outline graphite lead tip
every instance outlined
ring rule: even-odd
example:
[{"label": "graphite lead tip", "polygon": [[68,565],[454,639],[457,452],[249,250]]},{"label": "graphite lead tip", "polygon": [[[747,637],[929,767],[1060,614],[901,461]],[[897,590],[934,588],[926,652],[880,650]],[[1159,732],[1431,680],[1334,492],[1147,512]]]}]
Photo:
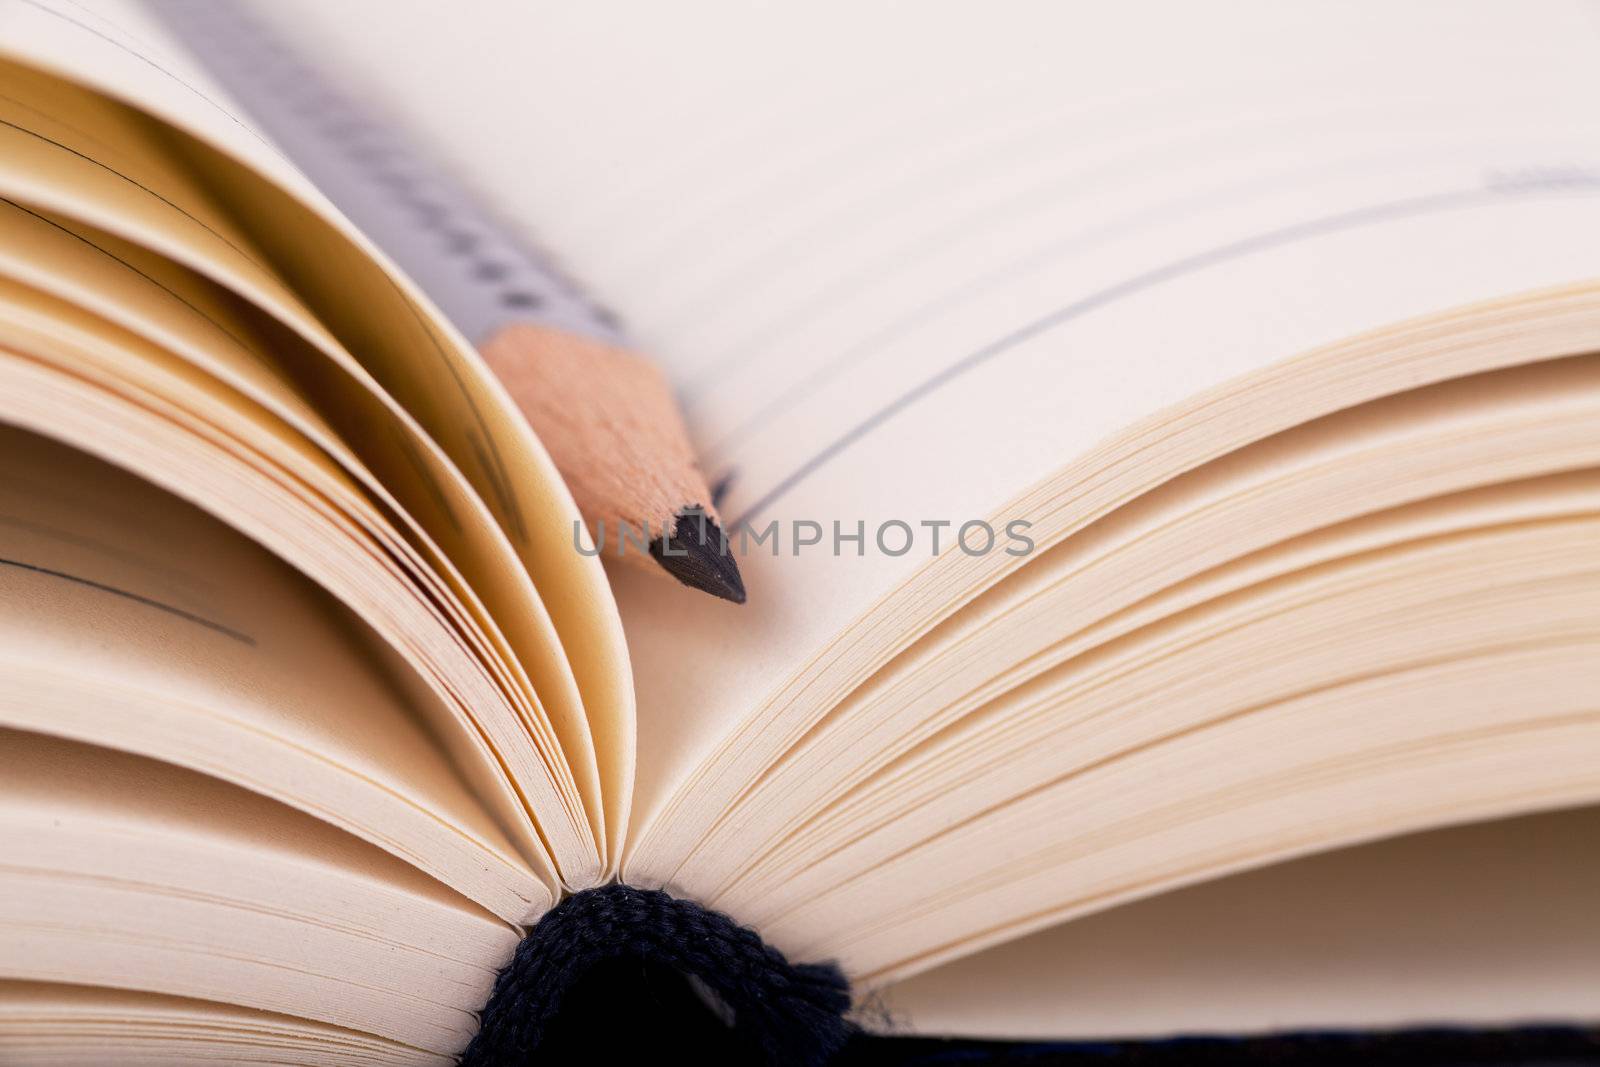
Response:
[{"label": "graphite lead tip", "polygon": [[666,571],[683,584],[736,604],[744,604],[746,592],[729,543],[718,524],[701,507],[684,508],[677,516],[671,535],[657,538],[650,543],[649,553]]}]

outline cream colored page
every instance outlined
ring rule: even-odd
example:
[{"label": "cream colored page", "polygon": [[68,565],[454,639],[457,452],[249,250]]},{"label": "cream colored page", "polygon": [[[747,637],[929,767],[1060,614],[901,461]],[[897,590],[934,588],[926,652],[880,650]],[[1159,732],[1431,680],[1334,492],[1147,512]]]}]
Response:
[{"label": "cream colored page", "polygon": [[[987,473],[997,457],[1045,471],[1170,394],[1180,396],[1267,359],[1449,300],[1572,276],[1570,261],[1541,271],[1544,237],[1530,233],[1503,270],[1472,262],[1437,279],[1372,278],[1368,230],[1409,251],[1429,240],[1428,219],[1449,214],[1446,231],[1495,236],[1496,223],[1468,220],[1487,178],[1580,194],[1593,188],[1591,53],[1600,35],[1585,3],[1404,5],[1124,5],[1089,15],[1068,5],[1016,5],[1004,19],[960,4],[823,4],[792,11],[742,4],[481,4],[464,18],[435,3],[313,5],[262,5],[306,44],[381,91],[529,228],[554,245],[674,371],[714,472],[736,474],[729,511],[800,515],[813,496],[830,511],[843,483],[869,481],[873,498],[932,465],[873,444],[900,422],[917,422],[919,453],[935,435],[959,438],[960,474]],[[1178,325],[1128,338],[1100,360],[1061,358],[1090,348],[1069,335],[1122,338],[1127,328],[1064,321],[1043,354],[1021,341],[922,396],[934,375],[1056,312],[1097,297],[1108,317],[1124,305],[1182,313]],[[1282,250],[1299,275],[1257,294],[1251,264]],[[1151,271],[1183,268],[1183,277],[1145,279],[1136,293],[1099,294]],[[949,392],[964,394],[951,421],[919,415]],[[962,498],[994,495],[942,470],[927,481],[952,482]],[[833,454],[824,453],[897,402],[906,404]],[[1443,254],[1406,265],[1406,275],[1448,266]],[[1207,269],[1234,273],[1215,289],[1204,284]],[[1342,280],[1309,293],[1292,282]],[[1281,245],[1315,249],[1304,264]],[[1017,372],[1032,369],[1024,407]]]},{"label": "cream colored page", "polygon": [[324,823],[275,802],[203,775],[101,748],[25,733],[0,730],[0,770],[8,787],[0,797],[0,836],[7,862],[0,870],[0,977],[36,981],[101,984],[239,1004],[361,1030],[443,1054],[457,1054],[471,1037],[498,968],[515,948],[519,932],[415,869]]},{"label": "cream colored page", "polygon": [[134,100],[239,158],[304,200],[321,205],[331,215],[334,210],[280,152],[251,126],[247,116],[162,27],[134,0],[0,0],[0,52],[77,80],[86,80],[122,99]]},{"label": "cream colored page", "polygon": [[0,1058],[13,1067],[38,1064],[102,1063],[168,1065],[199,1054],[239,1064],[336,1066],[355,1060],[376,1067],[450,1067],[455,1059],[344,1028],[284,1015],[194,999],[84,985],[0,980]]},{"label": "cream colored page", "polygon": [[[552,870],[523,802],[476,724],[503,698],[464,634],[452,631],[450,598],[339,468],[290,427],[306,424],[299,404],[279,405],[280,419],[269,411],[283,391],[253,389],[261,369],[224,346],[202,351],[215,358],[200,368],[33,289],[0,283],[0,340],[16,350],[0,364],[5,370],[5,418],[114,462],[210,511],[265,545],[366,619],[438,698],[421,703],[444,717],[433,734],[471,783],[474,796],[515,839],[518,849],[541,871]],[[220,386],[229,376],[268,407]]]},{"label": "cream colored page", "polygon": [[1590,808],[1436,831],[1342,850],[1187,888],[1069,923],[947,965],[882,991],[884,1017],[868,1018],[868,1025],[908,1031],[1025,1038],[1086,1038],[1454,1024],[1491,1027],[1590,1018],[1600,971],[1600,932],[1592,918],[1600,871],[1592,845],[1600,812]]},{"label": "cream colored page", "polygon": [[[155,210],[172,202],[139,195],[130,203],[107,203],[108,186],[125,192],[176,187],[197,196],[170,164],[140,182],[124,184],[88,162],[89,152],[107,153],[88,138],[149,148],[128,135],[133,116],[98,98],[82,99],[55,79],[0,77],[0,103],[19,120],[3,133],[15,136],[39,119],[20,98],[31,98],[36,112],[66,117],[57,136],[70,136],[84,147],[76,154],[53,146],[27,175],[27,151],[1,151],[0,202],[0,259],[2,268],[165,342],[283,416],[361,480],[375,502],[406,509],[401,519],[448,586],[447,605],[464,600],[473,617],[464,624],[474,637],[487,603],[485,664],[493,671],[519,665],[534,677],[533,690],[519,672],[509,681],[511,716],[521,703],[532,718],[524,725],[480,698],[468,698],[471,712],[498,729],[491,742],[550,833],[558,856],[594,850],[588,817],[580,811],[564,842],[555,827],[563,800],[537,781],[544,775],[571,793],[571,766],[598,810],[598,786],[573,675],[539,596],[486,507],[436,447],[317,324],[300,331],[325,345],[320,353],[269,329],[271,322],[240,312],[234,293],[271,306],[247,277],[221,275],[227,289],[211,285],[150,250],[186,246],[171,214]],[[81,226],[76,215],[101,218],[145,247]],[[204,244],[172,256],[195,263],[201,271],[217,268]],[[573,744],[557,745],[544,718],[547,710],[560,728],[578,726]],[[69,213],[66,219],[29,208],[35,194]],[[530,729],[545,752],[534,754],[525,740]],[[215,494],[195,497],[214,511],[221,502]],[[82,181],[87,174],[107,180],[98,191]],[[20,142],[39,150],[43,143],[23,136]],[[46,421],[45,432],[56,433],[60,422]],[[115,366],[138,361],[111,355]],[[306,320],[303,308],[288,320]]]},{"label": "cream colored page", "polygon": [[[3,0],[0,4],[0,54],[64,75],[156,115],[221,152],[226,161],[198,153],[218,197],[240,213],[240,222],[295,279],[298,293],[393,397],[422,425],[468,480],[502,527],[544,599],[588,714],[565,731],[572,760],[581,773],[593,765],[589,727],[596,737],[605,811],[604,847],[619,842],[632,778],[632,693],[619,622],[599,564],[571,549],[576,509],[547,456],[481,360],[387,260],[249,126],[248,117],[219,91],[139,7],[121,2],[82,4],[72,0]],[[236,162],[266,180],[241,179]]]},{"label": "cream colored page", "polygon": [[21,431],[0,426],[0,673],[8,680],[0,700],[0,724],[89,740],[194,767],[285,801],[381,845],[504,915],[520,919],[549,905],[552,888],[533,872],[451,767],[434,732],[447,718],[401,664],[379,658],[370,632],[293,570],[225,525],[141,480],[72,449]]},{"label": "cream colored page", "polygon": [[[788,8],[737,4],[481,4],[467,17],[434,3],[271,4],[284,30],[375,88],[614,306],[673,371],[712,476],[733,479],[724,514],[756,523],[918,521],[985,517],[1124,427],[1201,391],[1318,345],[1403,318],[1600,273],[1599,27],[1590,4],[1554,0],[1530,4],[1137,4],[1108,6],[837,3]],[[849,623],[927,563],[927,538],[908,556],[752,555],[740,560],[752,598],[743,609],[686,602],[673,591],[619,576],[642,706],[637,817],[643,820],[774,686],[795,675]]]}]

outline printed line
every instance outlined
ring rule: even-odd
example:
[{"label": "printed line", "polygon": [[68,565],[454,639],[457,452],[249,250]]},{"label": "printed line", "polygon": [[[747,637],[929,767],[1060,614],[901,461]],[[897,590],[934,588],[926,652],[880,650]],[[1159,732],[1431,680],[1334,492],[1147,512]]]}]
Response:
[{"label": "printed line", "polygon": [[35,117],[68,130],[89,143],[97,146],[115,156],[122,154],[118,149],[78,126],[53,115],[44,112],[17,98],[0,92],[0,100]]},{"label": "printed line", "polygon": [[[378,273],[421,331],[425,343],[430,346],[468,408],[472,420],[477,426],[481,440],[474,440],[471,433],[465,434],[472,449],[472,458],[483,472],[490,494],[500,513],[510,524],[512,532],[525,546],[528,534],[519,495],[484,414],[437,332],[418,307],[385,270],[379,268]],[[55,9],[37,0],[18,0],[42,12],[53,16],[103,40],[163,74],[214,108],[265,147],[275,156],[293,166],[274,145],[264,139],[252,128],[197,88],[139,51],[64,12]],[[263,359],[208,316],[204,316],[259,362]],[[72,235],[113,258],[119,258],[68,229]],[[117,260],[162,288],[167,288],[130,264]],[[172,19],[171,4],[163,4],[162,9]],[[268,178],[274,190],[282,191],[278,183]],[[181,296],[166,290],[169,294],[188,304]],[[24,211],[28,209],[6,200]]]},{"label": "printed line", "polygon": [[[270,67],[281,72],[287,52],[280,46],[280,36],[239,5],[167,3],[157,5],[157,12],[173,30],[192,41],[194,36],[225,40],[236,57],[248,56],[250,60],[221,65],[215,52],[197,49],[197,58],[230,91],[247,104],[254,97],[263,116],[272,114],[272,101],[281,95],[272,87]],[[529,532],[518,488],[483,408],[452,354],[452,348],[433,322],[384,268],[376,271],[417,329],[419,342],[431,350],[467,410],[472,426],[459,429],[481,478],[472,480],[472,486],[501,519],[500,526],[524,548],[529,541]],[[348,112],[358,113],[343,94],[306,67],[297,65],[294,74],[302,82],[314,79],[327,101],[335,101]],[[468,456],[445,454],[458,471],[470,466]],[[446,439],[446,433],[432,434],[436,443]],[[452,523],[460,527],[454,515],[449,515]]]},{"label": "printed line", "polygon": [[[10,514],[0,514],[0,526],[8,526],[59,543],[85,549],[120,563],[147,571],[172,586],[188,586],[191,592],[202,590],[209,593],[214,591],[214,583],[172,566],[167,566],[146,558],[142,555],[110,543]],[[13,471],[11,489],[22,488],[30,497],[61,500],[77,503],[73,496],[56,492],[37,483],[19,478]]]},{"label": "printed line", "polygon": [[[1290,189],[1297,189],[1335,173],[1324,161],[1315,166],[1284,172],[1156,204],[1053,237],[1045,243],[1022,250],[1020,254],[942,291],[842,347],[792,385],[753,410],[702,450],[702,459],[714,468],[742,441],[759,433],[765,425],[801,404],[848,369],[874,357],[884,347],[969,301],[998,292],[1005,285],[1073,255],[1081,255],[1131,234],[1156,229],[1176,219],[1184,220]],[[976,234],[979,228],[966,227],[940,233],[937,240],[922,242],[919,254],[935,255]],[[684,408],[690,416],[714,389],[698,395],[692,378],[684,387],[691,391]],[[881,265],[857,277],[857,281],[899,268]],[[994,217],[991,210],[978,217]]]},{"label": "printed line", "polygon": [[[110,259],[176,300],[224,335],[254,361],[276,374],[276,369],[267,357],[252,347],[226,326],[180,294],[140,268],[72,229],[10,198],[0,196],[0,204],[5,204],[57,230]],[[209,279],[202,279],[210,284],[217,285]]]},{"label": "printed line", "polygon": [[1224,263],[1313,238],[1383,222],[1478,206],[1513,196],[1553,190],[1534,187],[1525,190],[1482,186],[1383,202],[1275,229],[1181,258],[1133,276],[1055,310],[983,346],[897,397],[803,462],[733,520],[730,530],[765,511],[818,471],[889,420],[951,382],[1008,351],[1048,331],[1121,300]]},{"label": "printed line", "polygon": [[255,647],[257,642],[253,637],[222,624],[177,607],[146,596],[65,572],[21,561],[0,557],[0,564],[29,572],[57,578],[79,585],[117,596],[158,610],[201,626],[251,647]]},{"label": "printed line", "polygon": [[[108,43],[164,75],[210,106],[233,123],[259,143],[281,159],[281,154],[252,128],[193,85],[136,49],[62,11],[53,8],[37,0],[19,0],[39,11],[55,17]],[[131,33],[118,25],[117,30],[136,40]],[[106,19],[108,26],[116,24]]]},{"label": "printed line", "polygon": [[264,273],[270,274],[267,268],[248,253],[215,229],[154,189],[107,164],[44,134],[0,117],[0,124],[43,142],[103,170],[142,191],[178,213],[216,239]]}]

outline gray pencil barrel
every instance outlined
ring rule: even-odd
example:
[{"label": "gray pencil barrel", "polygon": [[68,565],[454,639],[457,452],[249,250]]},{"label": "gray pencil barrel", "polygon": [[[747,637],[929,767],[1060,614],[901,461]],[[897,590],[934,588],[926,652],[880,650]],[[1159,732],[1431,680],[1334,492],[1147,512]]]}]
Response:
[{"label": "gray pencil barrel", "polygon": [[195,54],[210,75],[244,107],[255,125],[434,300],[448,318],[473,342],[482,343],[511,322],[532,322],[623,345],[617,318],[587,296],[544,255],[516,237],[466,189],[373,110],[361,107],[250,11],[242,0],[146,0],[147,8]]}]

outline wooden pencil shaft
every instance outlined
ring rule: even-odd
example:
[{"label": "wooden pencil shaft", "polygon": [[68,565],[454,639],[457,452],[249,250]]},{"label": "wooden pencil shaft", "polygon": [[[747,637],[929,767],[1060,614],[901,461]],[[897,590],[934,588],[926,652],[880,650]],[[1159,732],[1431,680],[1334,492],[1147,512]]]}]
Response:
[{"label": "wooden pencil shaft", "polygon": [[501,328],[481,346],[482,354],[521,408],[566,479],[580,509],[598,537],[602,525],[614,546],[624,524],[636,532],[647,525],[652,538],[672,529],[680,512],[689,507],[703,507],[711,521],[718,521],[670,386],[656,365],[614,344],[533,323],[514,323]]},{"label": "wooden pencil shaft", "polygon": [[542,440],[571,490],[596,542],[609,535],[615,546],[627,532],[650,545],[621,558],[667,571],[686,584],[741,603],[745,594],[731,556],[699,539],[683,555],[679,516],[697,507],[718,521],[674,397],[660,370],[627,350],[615,317],[586,296],[546,257],[518,240],[465,190],[388,126],[356,106],[236,2],[148,0],[157,13],[324,194],[404,269],[477,346]]}]

